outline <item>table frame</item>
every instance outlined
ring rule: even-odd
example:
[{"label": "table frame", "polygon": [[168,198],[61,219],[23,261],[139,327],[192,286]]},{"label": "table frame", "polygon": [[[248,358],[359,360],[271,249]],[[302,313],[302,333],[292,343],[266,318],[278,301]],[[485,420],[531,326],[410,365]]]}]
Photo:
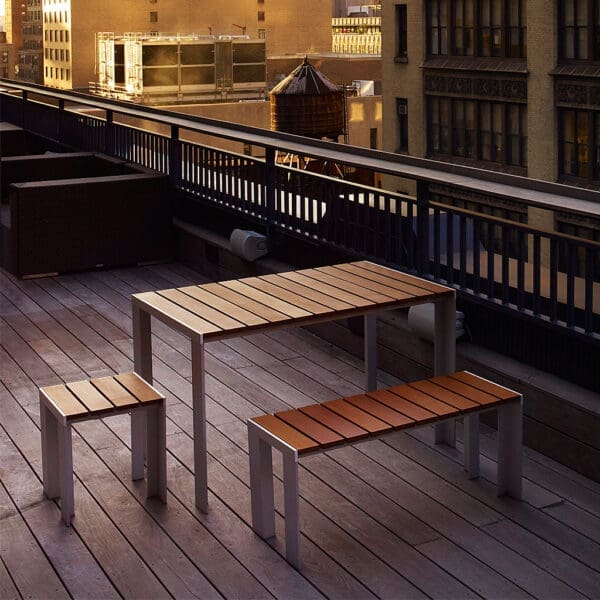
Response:
[{"label": "table frame", "polygon": [[[212,333],[207,336],[192,330],[187,326],[150,306],[136,295],[132,296],[134,371],[150,384],[153,382],[151,316],[183,333],[190,339],[191,347],[195,497],[196,507],[205,513],[208,509],[207,454],[206,429],[205,344],[209,341],[215,341],[257,333],[262,333],[286,327],[310,325],[355,316],[363,316],[364,325],[365,391],[377,389],[377,342],[376,317],[379,312],[430,302],[435,303],[434,375],[442,375],[455,371],[456,321],[456,295],[453,289],[445,288],[446,293],[424,301],[418,298],[413,302],[405,300],[384,309],[377,304],[366,308],[357,308],[350,314],[341,315],[334,311],[327,315],[316,315],[312,318],[294,319],[273,323],[243,331]],[[455,444],[454,422],[445,422],[435,425],[435,443]],[[146,430],[143,411],[136,411],[140,414],[132,415],[132,432],[139,436],[144,436]],[[132,458],[135,470],[143,470],[144,456],[140,452]],[[473,434],[479,424],[473,417],[467,425]],[[471,452],[465,448],[465,465]],[[470,477],[477,475],[469,470]],[[139,448],[144,448],[145,444],[139,444]]]}]

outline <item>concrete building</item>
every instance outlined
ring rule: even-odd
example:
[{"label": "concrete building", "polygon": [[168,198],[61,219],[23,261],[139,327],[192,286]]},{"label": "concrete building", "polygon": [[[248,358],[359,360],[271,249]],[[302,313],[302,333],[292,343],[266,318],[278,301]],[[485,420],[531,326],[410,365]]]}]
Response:
[{"label": "concrete building", "polygon": [[25,6],[23,0],[3,0],[4,6],[4,30],[6,33],[6,43],[11,44],[16,48],[22,47],[22,23],[25,12]]},{"label": "concrete building", "polygon": [[39,84],[43,83],[43,30],[42,7],[42,0],[27,0],[26,5],[26,10],[23,20],[23,28],[22,47],[18,49],[18,78],[21,80]]},{"label": "concrete building", "polygon": [[88,84],[96,79],[95,64],[95,35],[98,31],[161,33],[213,35],[247,35],[251,38],[264,38],[267,45],[267,54],[293,53],[311,51],[329,51],[331,47],[331,2],[319,0],[270,0],[267,5],[263,0],[247,2],[224,0],[218,3],[207,0],[152,0],[148,3],[107,0],[95,4],[92,11],[88,0],[43,0],[44,68],[44,84],[66,89],[75,88],[87,88]]},{"label": "concrete building", "polygon": [[[600,7],[595,0],[409,0],[384,0],[382,12],[383,35],[384,125],[384,146],[386,150],[516,174],[542,180],[553,181],[600,189]],[[468,208],[487,211],[551,230],[556,229],[600,240],[598,225],[577,223],[563,215],[507,203],[491,203],[483,199],[465,196],[452,201]],[[413,191],[399,181],[397,188]]]}]

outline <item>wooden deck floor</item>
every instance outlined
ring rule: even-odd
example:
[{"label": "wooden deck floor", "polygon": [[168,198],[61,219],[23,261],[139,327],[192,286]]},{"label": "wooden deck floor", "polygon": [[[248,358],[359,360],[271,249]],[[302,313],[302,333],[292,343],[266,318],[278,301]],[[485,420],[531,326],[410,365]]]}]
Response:
[{"label": "wooden deck floor", "polygon": [[[193,494],[189,345],[181,336],[159,325],[154,328],[155,382],[168,396],[168,505],[144,500],[144,484],[130,482],[129,422],[127,416],[80,424],[74,437],[75,515],[71,529],[62,526],[57,504],[42,497],[37,386],[132,369],[130,293],[200,282],[202,277],[176,264],[22,281],[0,272],[0,598],[160,598],[164,597],[239,598],[477,598],[598,598],[600,594],[600,486],[526,448],[524,502],[495,498],[494,435],[489,430],[482,433],[483,477],[474,481],[465,480],[457,451],[431,445],[432,430],[424,429],[304,459],[300,474],[303,571],[297,572],[283,560],[281,538],[269,545],[251,532],[245,421],[246,417],[360,391],[362,361],[299,329],[215,343],[208,346],[208,409],[210,512],[205,516],[194,509]],[[281,510],[281,482],[276,482],[276,500]],[[393,384],[393,378],[381,372],[381,384]],[[282,517],[276,524],[282,536]]]}]

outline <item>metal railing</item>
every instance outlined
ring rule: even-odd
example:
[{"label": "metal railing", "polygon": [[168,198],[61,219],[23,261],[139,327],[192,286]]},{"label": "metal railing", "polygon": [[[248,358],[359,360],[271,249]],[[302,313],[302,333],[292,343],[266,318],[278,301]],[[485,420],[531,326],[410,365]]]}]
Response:
[{"label": "metal railing", "polygon": [[[519,201],[529,206],[573,213],[596,222],[600,217],[600,193],[507,175],[314,140],[150,108],[34,86],[2,82],[11,91],[0,93],[0,118],[51,139],[82,150],[101,152],[168,174],[174,188],[215,205],[233,210],[270,228],[346,250],[451,285],[461,295],[510,310],[596,342],[600,340],[600,242],[542,230],[531,226],[431,201],[428,187],[433,184]],[[277,152],[286,152],[416,180],[418,193],[412,197],[278,164]],[[264,159],[181,140],[182,131],[192,131],[263,147]],[[119,114],[169,126],[170,136],[115,122]]]}]

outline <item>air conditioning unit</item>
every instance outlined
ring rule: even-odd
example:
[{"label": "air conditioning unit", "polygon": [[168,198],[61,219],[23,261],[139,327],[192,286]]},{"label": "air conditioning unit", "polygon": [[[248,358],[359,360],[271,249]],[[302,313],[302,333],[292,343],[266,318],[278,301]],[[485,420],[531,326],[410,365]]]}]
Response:
[{"label": "air conditioning unit", "polygon": [[254,261],[268,253],[268,238],[265,236],[254,231],[248,230],[234,229],[230,236],[230,245],[233,253],[248,261]]}]

